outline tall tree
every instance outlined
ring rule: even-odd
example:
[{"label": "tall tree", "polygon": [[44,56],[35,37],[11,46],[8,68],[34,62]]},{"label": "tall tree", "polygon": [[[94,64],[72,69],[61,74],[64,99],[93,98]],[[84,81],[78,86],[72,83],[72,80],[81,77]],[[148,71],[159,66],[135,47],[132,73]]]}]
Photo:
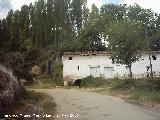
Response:
[{"label": "tall tree", "polygon": [[21,42],[22,42],[20,39],[19,33],[20,35],[20,30],[19,27],[20,29],[19,25],[20,27],[19,19],[19,15],[20,11],[18,10],[16,11],[15,11],[12,17],[10,31],[11,35],[10,33],[11,41],[11,50],[15,52],[19,51]]},{"label": "tall tree", "polygon": [[19,38],[21,42],[20,48],[22,51],[23,52],[22,48],[23,48],[22,44],[25,42],[26,42],[27,39],[28,41],[30,32],[29,29],[30,24],[29,15],[29,7],[27,5],[23,5],[20,12],[19,17]]},{"label": "tall tree", "polygon": [[89,15],[89,8],[87,6],[87,0],[84,0],[83,2],[82,11],[83,9],[82,14],[82,20],[83,20],[82,22],[83,30],[86,26],[88,21]]},{"label": "tall tree", "polygon": [[117,21],[123,20],[125,18],[126,14],[126,4],[122,5],[112,4],[106,4],[102,6],[101,9],[101,16],[103,16],[103,17],[107,15],[111,16]]},{"label": "tall tree", "polygon": [[76,31],[79,32],[82,28],[82,20],[83,22],[82,17],[83,19],[82,15],[83,11],[82,9],[83,3],[86,1],[80,0],[73,0],[71,4],[72,6],[72,12],[71,10],[72,14],[72,23]]},{"label": "tall tree", "polygon": [[52,44],[54,44],[54,37],[53,33],[55,32],[54,29],[55,31],[54,27],[55,23],[54,12],[54,0],[47,0],[46,7],[47,9],[46,14],[47,12],[46,17],[46,29],[45,33],[46,31],[45,35],[46,33],[47,45]]},{"label": "tall tree", "polygon": [[111,49],[113,52],[113,56],[116,62],[122,64],[126,65],[126,66],[129,70],[130,74],[130,78],[132,78],[132,71],[131,66],[132,68],[132,63],[136,62],[137,61],[139,56],[138,55],[138,50],[140,50],[144,47],[142,47],[145,42],[144,43],[144,39],[145,33],[143,28],[141,25],[134,22],[126,19],[127,20],[123,20],[123,21],[111,24],[111,27],[106,31],[109,36],[109,42]]},{"label": "tall tree", "polygon": [[80,50],[91,50],[93,51],[98,50],[96,51],[100,50],[104,50],[104,46],[102,44],[101,35],[101,31],[99,26],[100,18],[99,10],[95,4],[93,4],[92,7],[91,12],[89,14],[88,19],[85,24],[85,28],[83,29],[82,30],[80,35],[78,36],[80,37],[79,42],[80,46]]}]

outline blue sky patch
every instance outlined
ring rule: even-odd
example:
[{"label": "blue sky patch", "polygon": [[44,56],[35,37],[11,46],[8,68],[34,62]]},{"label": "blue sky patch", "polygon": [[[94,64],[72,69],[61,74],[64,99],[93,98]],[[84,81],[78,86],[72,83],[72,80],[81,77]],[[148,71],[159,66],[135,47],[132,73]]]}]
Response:
[{"label": "blue sky patch", "polygon": [[111,3],[120,4],[125,0],[102,0],[102,3],[104,4]]}]

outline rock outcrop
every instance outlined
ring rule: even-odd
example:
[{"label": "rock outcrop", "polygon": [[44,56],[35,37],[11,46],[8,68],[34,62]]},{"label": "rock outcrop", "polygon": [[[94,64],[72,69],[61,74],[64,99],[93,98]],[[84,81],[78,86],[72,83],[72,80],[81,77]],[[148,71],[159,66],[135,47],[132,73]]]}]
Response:
[{"label": "rock outcrop", "polygon": [[3,107],[7,106],[15,102],[20,96],[21,88],[18,81],[17,80],[17,79],[13,74],[12,70],[9,69],[1,65],[0,66],[0,111],[1,111]]},{"label": "rock outcrop", "polygon": [[37,65],[36,65],[32,67],[32,73],[34,76],[38,76],[40,73],[40,67]]}]

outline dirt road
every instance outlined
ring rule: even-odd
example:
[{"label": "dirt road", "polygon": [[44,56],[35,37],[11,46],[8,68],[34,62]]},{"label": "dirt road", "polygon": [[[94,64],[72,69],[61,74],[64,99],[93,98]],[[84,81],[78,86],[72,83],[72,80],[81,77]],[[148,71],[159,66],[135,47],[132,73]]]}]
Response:
[{"label": "dirt road", "polygon": [[[56,120],[160,120],[160,112],[157,112],[149,110],[143,107],[131,104],[128,103],[118,98],[105,95],[97,94],[98,93],[87,92],[82,90],[68,89],[42,89],[38,90],[35,91],[37,91],[46,93],[51,96],[55,98],[54,99],[57,105],[57,113],[58,117],[56,117]],[[69,115],[70,116],[65,116],[65,115]]]}]

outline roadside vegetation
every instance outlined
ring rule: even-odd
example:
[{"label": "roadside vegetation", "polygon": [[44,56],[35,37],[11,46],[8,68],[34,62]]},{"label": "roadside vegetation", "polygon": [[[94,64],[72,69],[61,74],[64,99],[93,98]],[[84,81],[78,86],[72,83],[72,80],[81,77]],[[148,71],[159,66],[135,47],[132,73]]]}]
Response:
[{"label": "roadside vegetation", "polygon": [[50,76],[48,76],[44,74],[40,75],[39,76],[34,78],[34,82],[25,88],[37,89],[41,88],[42,89],[47,89],[56,88],[56,86],[62,86],[63,84],[63,80],[61,79],[57,80],[59,79],[54,79]]},{"label": "roadside vegetation", "polygon": [[160,78],[151,78],[133,79],[117,79],[107,80],[100,78],[96,78],[88,77],[84,79],[83,78],[81,85],[82,88],[94,88],[94,91],[100,93],[105,94],[109,94],[115,96],[122,97],[120,98],[126,99],[131,102],[136,102],[140,103],[141,102],[145,104],[152,104],[152,105],[156,104],[160,104]]},{"label": "roadside vegetation", "polygon": [[[25,91],[23,97],[22,95],[22,99],[13,105],[10,106],[3,109],[2,113],[1,111],[1,115],[0,117],[3,118],[5,114],[6,115],[18,115],[18,118],[15,119],[21,120],[24,119],[24,115],[29,114],[27,115],[31,115],[31,119],[38,119],[32,114],[40,115],[41,120],[42,119],[41,117],[45,114],[49,114],[54,115],[56,111],[55,108],[56,108],[56,104],[54,102],[53,98],[50,97],[43,93],[37,93],[33,91]],[[22,116],[19,115],[22,114]],[[47,120],[49,120],[48,118]]]}]

